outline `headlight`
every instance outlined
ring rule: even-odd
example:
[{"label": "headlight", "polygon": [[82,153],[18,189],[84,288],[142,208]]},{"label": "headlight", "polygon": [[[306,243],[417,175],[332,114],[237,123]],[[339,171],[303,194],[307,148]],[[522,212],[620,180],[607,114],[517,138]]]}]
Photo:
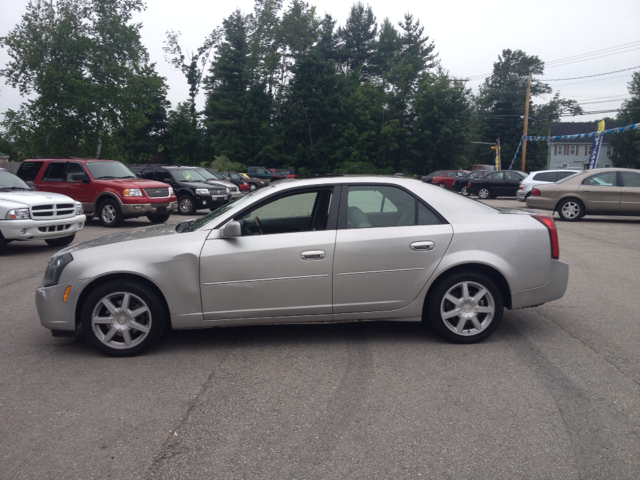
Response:
[{"label": "headlight", "polygon": [[131,197],[142,197],[143,195],[141,189],[134,188],[132,189],[127,189],[123,190],[123,194],[126,198],[128,196]]},{"label": "headlight", "polygon": [[29,219],[30,217],[29,209],[27,208],[23,208],[19,209],[15,209],[8,211],[6,215],[5,214],[5,219]]},{"label": "headlight", "polygon": [[50,286],[57,285],[59,281],[61,274],[64,269],[73,259],[72,255],[69,253],[65,253],[63,254],[54,256],[50,259],[46,269],[43,281],[43,286],[47,287]]},{"label": "headlight", "polygon": [[79,202],[77,202],[75,203],[76,207],[76,215],[80,215],[84,213],[83,210],[82,204]]},{"label": "headlight", "polygon": [[169,186],[169,196],[170,196],[174,195],[174,191],[171,186],[170,188]]},{"label": "headlight", "polygon": [[201,195],[209,195],[209,193],[210,193],[208,189],[200,188],[195,190],[195,193]]}]

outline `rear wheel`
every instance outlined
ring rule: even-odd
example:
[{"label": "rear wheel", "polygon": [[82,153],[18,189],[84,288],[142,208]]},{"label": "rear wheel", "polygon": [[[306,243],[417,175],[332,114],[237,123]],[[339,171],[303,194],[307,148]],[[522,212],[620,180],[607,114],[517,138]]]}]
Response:
[{"label": "rear wheel", "polygon": [[44,239],[46,243],[51,246],[58,247],[66,246],[72,243],[75,237],[75,234],[59,238],[48,239]]},{"label": "rear wheel", "polygon": [[463,186],[461,190],[461,194],[464,196],[469,196],[469,192],[467,190],[467,186]]},{"label": "rear wheel", "polygon": [[561,219],[565,221],[576,221],[580,219],[585,214],[585,210],[584,206],[580,200],[574,199],[566,199],[559,203],[557,209],[558,213]]},{"label": "rear wheel", "polygon": [[191,215],[195,214],[197,210],[193,197],[189,195],[184,195],[178,198],[178,213],[185,215]]},{"label": "rear wheel", "polygon": [[478,196],[482,199],[486,199],[490,198],[491,194],[490,190],[488,188],[484,187],[481,187],[478,192]]},{"label": "rear wheel", "polygon": [[110,228],[118,227],[123,223],[124,219],[122,213],[118,204],[112,199],[108,199],[101,203],[99,209],[99,218],[103,226]]},{"label": "rear wheel", "polygon": [[82,306],[81,319],[83,334],[92,345],[107,356],[122,357],[137,355],[150,347],[159,339],[163,332],[166,324],[167,316],[163,307],[164,303],[160,295],[142,282],[134,280],[117,280],[108,282],[96,288],[87,298]]},{"label": "rear wheel", "polygon": [[2,255],[6,253],[6,246],[8,242],[6,240],[3,236],[1,232],[0,233],[0,255]]},{"label": "rear wheel", "polygon": [[445,184],[441,182],[441,183],[438,184],[439,187],[444,188],[447,186]]},{"label": "rear wheel", "polygon": [[502,318],[503,310],[503,297],[495,282],[485,275],[474,271],[462,271],[447,276],[440,280],[429,294],[427,301],[427,313],[429,322],[436,332],[449,341],[456,343],[474,343],[482,341],[491,335],[498,327]]},{"label": "rear wheel", "polygon": [[146,215],[148,219],[150,222],[155,224],[164,223],[170,218],[170,213],[165,213],[167,214],[148,214]]}]

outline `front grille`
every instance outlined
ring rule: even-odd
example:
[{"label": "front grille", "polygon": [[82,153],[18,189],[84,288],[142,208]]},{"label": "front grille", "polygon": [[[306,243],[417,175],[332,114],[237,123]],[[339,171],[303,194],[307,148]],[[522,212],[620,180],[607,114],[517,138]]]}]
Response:
[{"label": "front grille", "polygon": [[39,232],[55,232],[64,231],[69,229],[73,226],[70,224],[66,224],[64,225],[56,225],[45,227],[38,227]]},{"label": "front grille", "polygon": [[227,194],[227,190],[226,188],[224,189],[211,189],[209,190],[211,195],[225,195]]},{"label": "front grille", "polygon": [[61,203],[59,204],[52,204],[36,205],[31,207],[31,217],[35,220],[46,220],[58,218],[65,218],[74,216],[76,211],[76,206],[72,203]]},{"label": "front grille", "polygon": [[144,190],[148,197],[152,198],[165,197],[169,197],[169,187],[161,187],[157,188],[145,188]]}]

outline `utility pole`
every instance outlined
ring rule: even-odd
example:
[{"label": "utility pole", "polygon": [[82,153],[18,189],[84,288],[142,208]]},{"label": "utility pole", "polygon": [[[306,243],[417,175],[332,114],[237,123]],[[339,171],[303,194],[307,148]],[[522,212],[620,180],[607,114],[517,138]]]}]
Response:
[{"label": "utility pole", "polygon": [[[530,94],[531,80],[531,75],[530,73],[527,79],[526,97],[524,119],[524,127],[523,136],[526,137],[528,129],[529,105]],[[521,171],[525,172],[526,154],[526,150],[527,142],[526,138],[523,138],[522,145],[522,152]]]}]

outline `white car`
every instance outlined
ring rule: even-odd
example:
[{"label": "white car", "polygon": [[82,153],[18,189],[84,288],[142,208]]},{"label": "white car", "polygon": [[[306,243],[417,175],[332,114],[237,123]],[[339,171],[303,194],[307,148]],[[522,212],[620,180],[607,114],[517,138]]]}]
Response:
[{"label": "white car", "polygon": [[544,184],[554,183],[560,180],[579,173],[577,170],[562,169],[531,172],[520,184],[517,193],[517,200],[524,202],[530,196],[532,188],[537,185]]},{"label": "white car", "polygon": [[34,191],[18,177],[6,170],[0,168],[0,255],[6,251],[6,244],[12,241],[22,241],[36,239],[40,239],[52,246],[60,247],[68,245],[74,240],[75,233],[83,227],[86,220],[81,203],[76,201],[65,195],[54,193]]}]

